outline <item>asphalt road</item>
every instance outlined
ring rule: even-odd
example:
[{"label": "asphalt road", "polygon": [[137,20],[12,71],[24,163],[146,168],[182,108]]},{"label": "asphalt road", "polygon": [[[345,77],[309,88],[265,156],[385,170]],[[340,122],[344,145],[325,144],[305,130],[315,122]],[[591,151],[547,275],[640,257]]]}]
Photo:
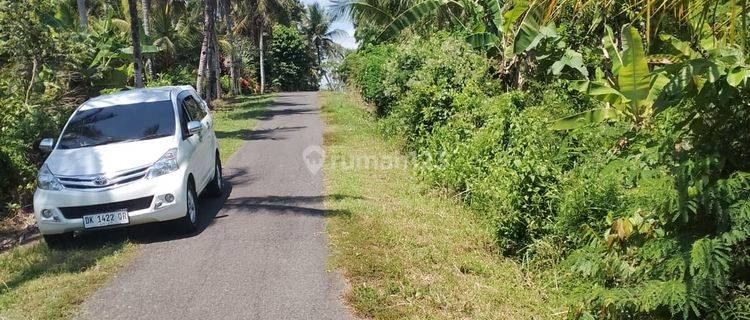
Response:
[{"label": "asphalt road", "polygon": [[88,319],[343,319],[351,318],[340,298],[344,289],[344,282],[337,272],[327,270],[325,261],[329,253],[325,231],[322,202],[323,186],[321,173],[309,170],[305,160],[315,169],[320,158],[316,147],[322,143],[322,127],[316,93],[285,93],[279,95],[254,128],[227,133],[240,135],[247,140],[242,148],[224,164],[224,176],[230,189],[222,199],[202,199],[201,209],[202,227],[196,235],[181,236],[159,225],[150,225],[122,231],[132,241],[144,243],[139,256],[110,282],[84,303],[81,318]]}]

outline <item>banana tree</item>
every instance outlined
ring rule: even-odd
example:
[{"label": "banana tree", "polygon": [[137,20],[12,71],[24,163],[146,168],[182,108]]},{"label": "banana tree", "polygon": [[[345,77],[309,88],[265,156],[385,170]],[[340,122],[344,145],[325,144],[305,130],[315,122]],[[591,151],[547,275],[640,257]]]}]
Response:
[{"label": "banana tree", "polygon": [[[556,7],[555,1],[535,1],[519,0],[502,3],[498,0],[427,0],[419,2],[400,13],[387,24],[378,38],[381,42],[390,40],[407,28],[421,23],[427,25],[437,24],[442,25],[450,25],[453,30],[460,30],[467,35],[465,40],[476,49],[483,51],[497,63],[498,76],[508,81],[507,83],[516,87],[522,87],[524,80],[522,68],[535,66],[530,60],[540,60],[563,56],[563,50],[557,50],[565,46],[544,45],[561,41],[557,34],[555,24],[550,21],[550,14]],[[586,70],[580,66],[575,66],[569,55],[555,67],[560,70],[567,65],[582,70]]]},{"label": "banana tree", "polygon": [[750,62],[741,46],[724,43],[712,36],[701,39],[699,47],[694,48],[687,42],[668,35],[661,35],[661,40],[668,44],[669,51],[665,54],[656,55],[656,59],[667,66],[658,71],[671,79],[665,88],[663,97],[656,105],[657,111],[668,106],[667,101],[676,97],[682,99],[695,99],[696,105],[709,108],[717,104],[727,103],[750,91]]},{"label": "banana tree", "polygon": [[650,117],[653,113],[655,103],[664,87],[670,82],[669,78],[661,73],[650,73],[648,63],[641,38],[636,28],[629,26],[624,26],[621,33],[622,37],[622,50],[617,49],[616,40],[610,28],[602,40],[604,54],[610,59],[612,78],[606,78],[599,72],[596,80],[580,80],[574,82],[575,87],[580,91],[598,100],[605,102],[605,107],[586,111],[557,120],[551,125],[550,130],[567,130],[576,128],[586,124],[608,120],[622,120],[632,122],[637,128],[647,124]]},{"label": "banana tree", "polygon": [[[489,49],[493,47],[499,47],[500,51],[508,56],[525,52],[536,48],[542,40],[556,36],[554,24],[545,25],[548,19],[546,13],[553,4],[542,1],[531,2],[524,0],[518,0],[502,5],[499,0],[429,0],[419,2],[403,11],[392,19],[385,27],[379,36],[380,41],[390,40],[407,28],[416,24],[434,15],[446,17],[442,24],[448,24],[468,34],[466,40],[476,48]],[[351,2],[351,6],[359,5],[364,7],[364,2]]]}]

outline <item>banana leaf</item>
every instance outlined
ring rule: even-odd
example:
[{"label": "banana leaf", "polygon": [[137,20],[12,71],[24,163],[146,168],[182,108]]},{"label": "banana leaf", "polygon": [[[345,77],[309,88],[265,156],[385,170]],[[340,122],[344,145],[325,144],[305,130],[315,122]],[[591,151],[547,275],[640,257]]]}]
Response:
[{"label": "banana leaf", "polygon": [[440,0],[426,0],[428,1],[421,2],[411,7],[400,14],[385,28],[379,36],[380,41],[388,40],[392,38],[408,27],[419,21],[426,16],[432,13],[436,9],[445,4],[445,2]]},{"label": "banana leaf", "polygon": [[601,122],[610,119],[617,119],[620,117],[620,113],[614,108],[602,108],[598,109],[594,109],[586,111],[563,118],[557,120],[553,122],[549,129],[558,131],[575,129],[589,124]]},{"label": "banana leaf", "polygon": [[630,102],[621,92],[603,83],[586,80],[572,81],[572,84],[577,90],[590,96],[600,101],[607,102],[614,105],[624,104]]},{"label": "banana leaf", "polygon": [[492,21],[496,28],[499,32],[501,34],[505,32],[503,25],[504,21],[501,8],[503,8],[499,0],[484,0],[483,3],[491,17]]},{"label": "banana leaf", "polygon": [[483,33],[478,33],[470,35],[466,37],[466,41],[470,44],[476,49],[481,49],[489,47],[495,45],[499,41],[499,37],[491,33],[487,32],[481,32]]},{"label": "banana leaf", "polygon": [[649,93],[651,78],[641,38],[636,28],[624,26],[622,30],[623,47],[627,48],[622,55],[622,66],[619,71],[618,82],[619,92],[630,101],[630,111],[635,114],[640,106],[644,105]]},{"label": "banana leaf", "polygon": [[543,12],[541,6],[537,5],[532,5],[528,10],[517,32],[513,46],[515,54],[519,54],[533,48],[538,42],[538,36],[540,32],[540,23],[542,19]]},{"label": "banana leaf", "polygon": [[582,55],[574,50],[568,49],[567,48],[561,59],[552,64],[550,68],[551,73],[556,76],[560,75],[562,71],[566,66],[579,71],[584,77],[588,77],[588,71],[584,65]]},{"label": "banana leaf", "polygon": [[621,53],[617,49],[614,35],[611,28],[609,26],[605,26],[606,34],[602,39],[602,44],[604,49],[604,53],[608,56],[611,61],[612,65],[612,74],[616,76],[619,75],[619,70],[622,65],[622,60]]}]

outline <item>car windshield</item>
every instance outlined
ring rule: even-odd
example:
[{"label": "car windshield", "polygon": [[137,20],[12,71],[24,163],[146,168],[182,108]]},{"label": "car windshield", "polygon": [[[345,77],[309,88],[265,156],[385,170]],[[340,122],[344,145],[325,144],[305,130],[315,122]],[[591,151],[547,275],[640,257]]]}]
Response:
[{"label": "car windshield", "polygon": [[81,110],[77,111],[68,124],[62,136],[58,148],[63,149],[72,149],[113,143],[134,141],[159,138],[173,135],[175,130],[175,119],[172,104],[170,100],[147,102]]}]

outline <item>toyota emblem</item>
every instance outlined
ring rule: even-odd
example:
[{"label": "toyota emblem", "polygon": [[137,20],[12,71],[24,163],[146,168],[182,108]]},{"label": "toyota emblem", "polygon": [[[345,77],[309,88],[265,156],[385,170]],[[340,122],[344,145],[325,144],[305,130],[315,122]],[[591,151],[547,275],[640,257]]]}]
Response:
[{"label": "toyota emblem", "polygon": [[100,177],[96,177],[93,181],[94,184],[98,186],[102,186],[108,183],[108,179],[107,178],[103,176],[98,176]]}]

